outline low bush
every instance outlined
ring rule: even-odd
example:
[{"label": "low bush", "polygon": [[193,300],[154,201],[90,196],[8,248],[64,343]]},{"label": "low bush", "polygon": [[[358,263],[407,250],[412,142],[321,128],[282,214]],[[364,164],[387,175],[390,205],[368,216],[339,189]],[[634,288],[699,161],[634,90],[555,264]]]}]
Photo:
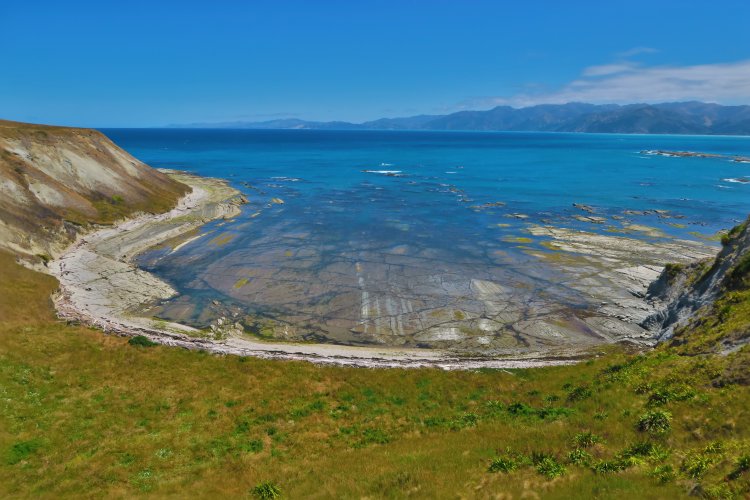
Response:
[{"label": "low bush", "polygon": [[269,500],[276,499],[281,497],[281,491],[277,485],[271,482],[263,482],[255,486],[252,490],[253,495],[262,500]]},{"label": "low bush", "polygon": [[578,465],[586,466],[591,463],[592,457],[588,452],[579,448],[577,448],[568,453],[568,459],[570,463]]},{"label": "low bush", "polygon": [[566,468],[556,459],[550,456],[546,456],[536,463],[536,469],[538,473],[550,479],[554,479],[556,477],[564,475],[566,472]]},{"label": "low bush", "polygon": [[650,434],[657,435],[668,433],[671,429],[671,413],[664,411],[657,410],[647,412],[640,417],[637,423],[637,429],[642,432],[646,432]]},{"label": "low bush", "polygon": [[152,347],[158,345],[157,343],[152,341],[148,338],[142,335],[139,335],[132,337],[128,340],[128,344],[132,346],[145,347]]},{"label": "low bush", "polygon": [[577,448],[588,448],[594,445],[594,444],[602,442],[602,438],[596,435],[589,431],[577,434],[576,435],[573,440],[574,444]]},{"label": "low bush", "polygon": [[517,469],[519,465],[518,461],[510,457],[498,457],[493,459],[488,468],[488,472],[499,472],[508,473],[513,471]]}]

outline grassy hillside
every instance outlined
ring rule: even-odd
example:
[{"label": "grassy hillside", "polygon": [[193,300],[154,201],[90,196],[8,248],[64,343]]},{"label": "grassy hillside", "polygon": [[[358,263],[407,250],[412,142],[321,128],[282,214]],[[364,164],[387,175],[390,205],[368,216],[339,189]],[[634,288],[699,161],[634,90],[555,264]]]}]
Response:
[{"label": "grassy hillside", "polygon": [[531,370],[484,370],[472,372],[444,372],[437,370],[377,370],[324,367],[303,363],[220,357],[168,348],[129,345],[127,340],[55,321],[47,296],[57,286],[52,278],[17,266],[10,255],[0,254],[0,496],[131,496],[136,494],[253,497],[278,487],[284,497],[486,497],[523,498],[618,497],[661,498],[697,494],[713,498],[743,497],[750,493],[750,393],[746,378],[750,357],[747,347],[728,356],[681,357],[665,346],[642,357],[615,351],[581,365]]}]

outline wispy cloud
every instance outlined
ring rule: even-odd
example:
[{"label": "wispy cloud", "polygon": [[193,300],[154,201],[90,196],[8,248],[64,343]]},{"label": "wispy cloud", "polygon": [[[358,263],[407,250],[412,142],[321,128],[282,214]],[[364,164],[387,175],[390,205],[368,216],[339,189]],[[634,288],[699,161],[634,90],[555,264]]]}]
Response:
[{"label": "wispy cloud", "polygon": [[620,73],[622,73],[633,70],[637,67],[636,64],[629,62],[623,62],[619,63],[615,63],[588,67],[584,69],[583,74],[584,77],[592,77],[610,75]]},{"label": "wispy cloud", "polygon": [[622,52],[618,53],[617,56],[621,58],[627,58],[642,54],[647,54],[654,53],[658,52],[658,49],[642,46],[638,46]]},{"label": "wispy cloud", "polygon": [[684,66],[647,66],[625,61],[585,68],[577,79],[556,90],[546,92],[528,93],[484,99],[485,106],[503,105],[524,106],[547,103],[556,104],[571,102],[611,103],[658,102],[696,100],[729,104],[750,103],[750,60],[732,62]]}]

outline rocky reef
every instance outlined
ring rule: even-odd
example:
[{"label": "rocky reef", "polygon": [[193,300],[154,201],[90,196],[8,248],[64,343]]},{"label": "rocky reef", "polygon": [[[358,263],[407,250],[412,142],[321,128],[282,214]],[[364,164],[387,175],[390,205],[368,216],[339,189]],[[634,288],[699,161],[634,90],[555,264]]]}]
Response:
[{"label": "rocky reef", "polygon": [[109,224],[138,213],[160,213],[170,210],[189,189],[185,185],[146,165],[120,148],[97,130],[28,124],[0,120],[0,247],[27,258],[36,256],[45,261],[57,255],[80,234],[88,231],[92,225]]},{"label": "rocky reef", "polygon": [[673,264],[666,266],[657,280],[650,285],[647,296],[651,300],[662,300],[667,306],[642,321],[642,326],[658,333],[660,341],[668,341],[675,345],[683,344],[689,339],[693,349],[702,352],[712,351],[731,352],[750,342],[750,219],[734,228],[722,238],[723,247],[715,258],[696,261],[688,265]]}]

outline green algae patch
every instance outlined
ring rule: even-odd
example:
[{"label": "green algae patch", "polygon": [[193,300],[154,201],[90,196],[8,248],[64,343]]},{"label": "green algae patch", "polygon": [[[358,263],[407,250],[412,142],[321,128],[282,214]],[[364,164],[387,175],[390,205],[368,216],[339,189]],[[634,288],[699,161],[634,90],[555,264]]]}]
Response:
[{"label": "green algae patch", "polygon": [[698,239],[705,241],[718,242],[722,241],[722,238],[728,233],[720,231],[712,235],[708,235],[695,231],[689,231],[688,234]]},{"label": "green algae patch", "polygon": [[226,233],[221,235],[220,235],[213,239],[211,242],[213,244],[220,247],[225,245],[232,241],[235,237],[234,234]]},{"label": "green algae patch", "polygon": [[533,243],[534,240],[530,238],[526,237],[512,236],[506,236],[502,238],[503,242],[526,244]]},{"label": "green algae patch", "polygon": [[555,251],[555,252],[564,250],[559,245],[552,241],[543,241],[539,243],[539,245],[551,251]]},{"label": "green algae patch", "polygon": [[233,286],[233,288],[237,289],[241,289],[243,287],[250,281],[249,278],[241,278],[237,280]]}]

